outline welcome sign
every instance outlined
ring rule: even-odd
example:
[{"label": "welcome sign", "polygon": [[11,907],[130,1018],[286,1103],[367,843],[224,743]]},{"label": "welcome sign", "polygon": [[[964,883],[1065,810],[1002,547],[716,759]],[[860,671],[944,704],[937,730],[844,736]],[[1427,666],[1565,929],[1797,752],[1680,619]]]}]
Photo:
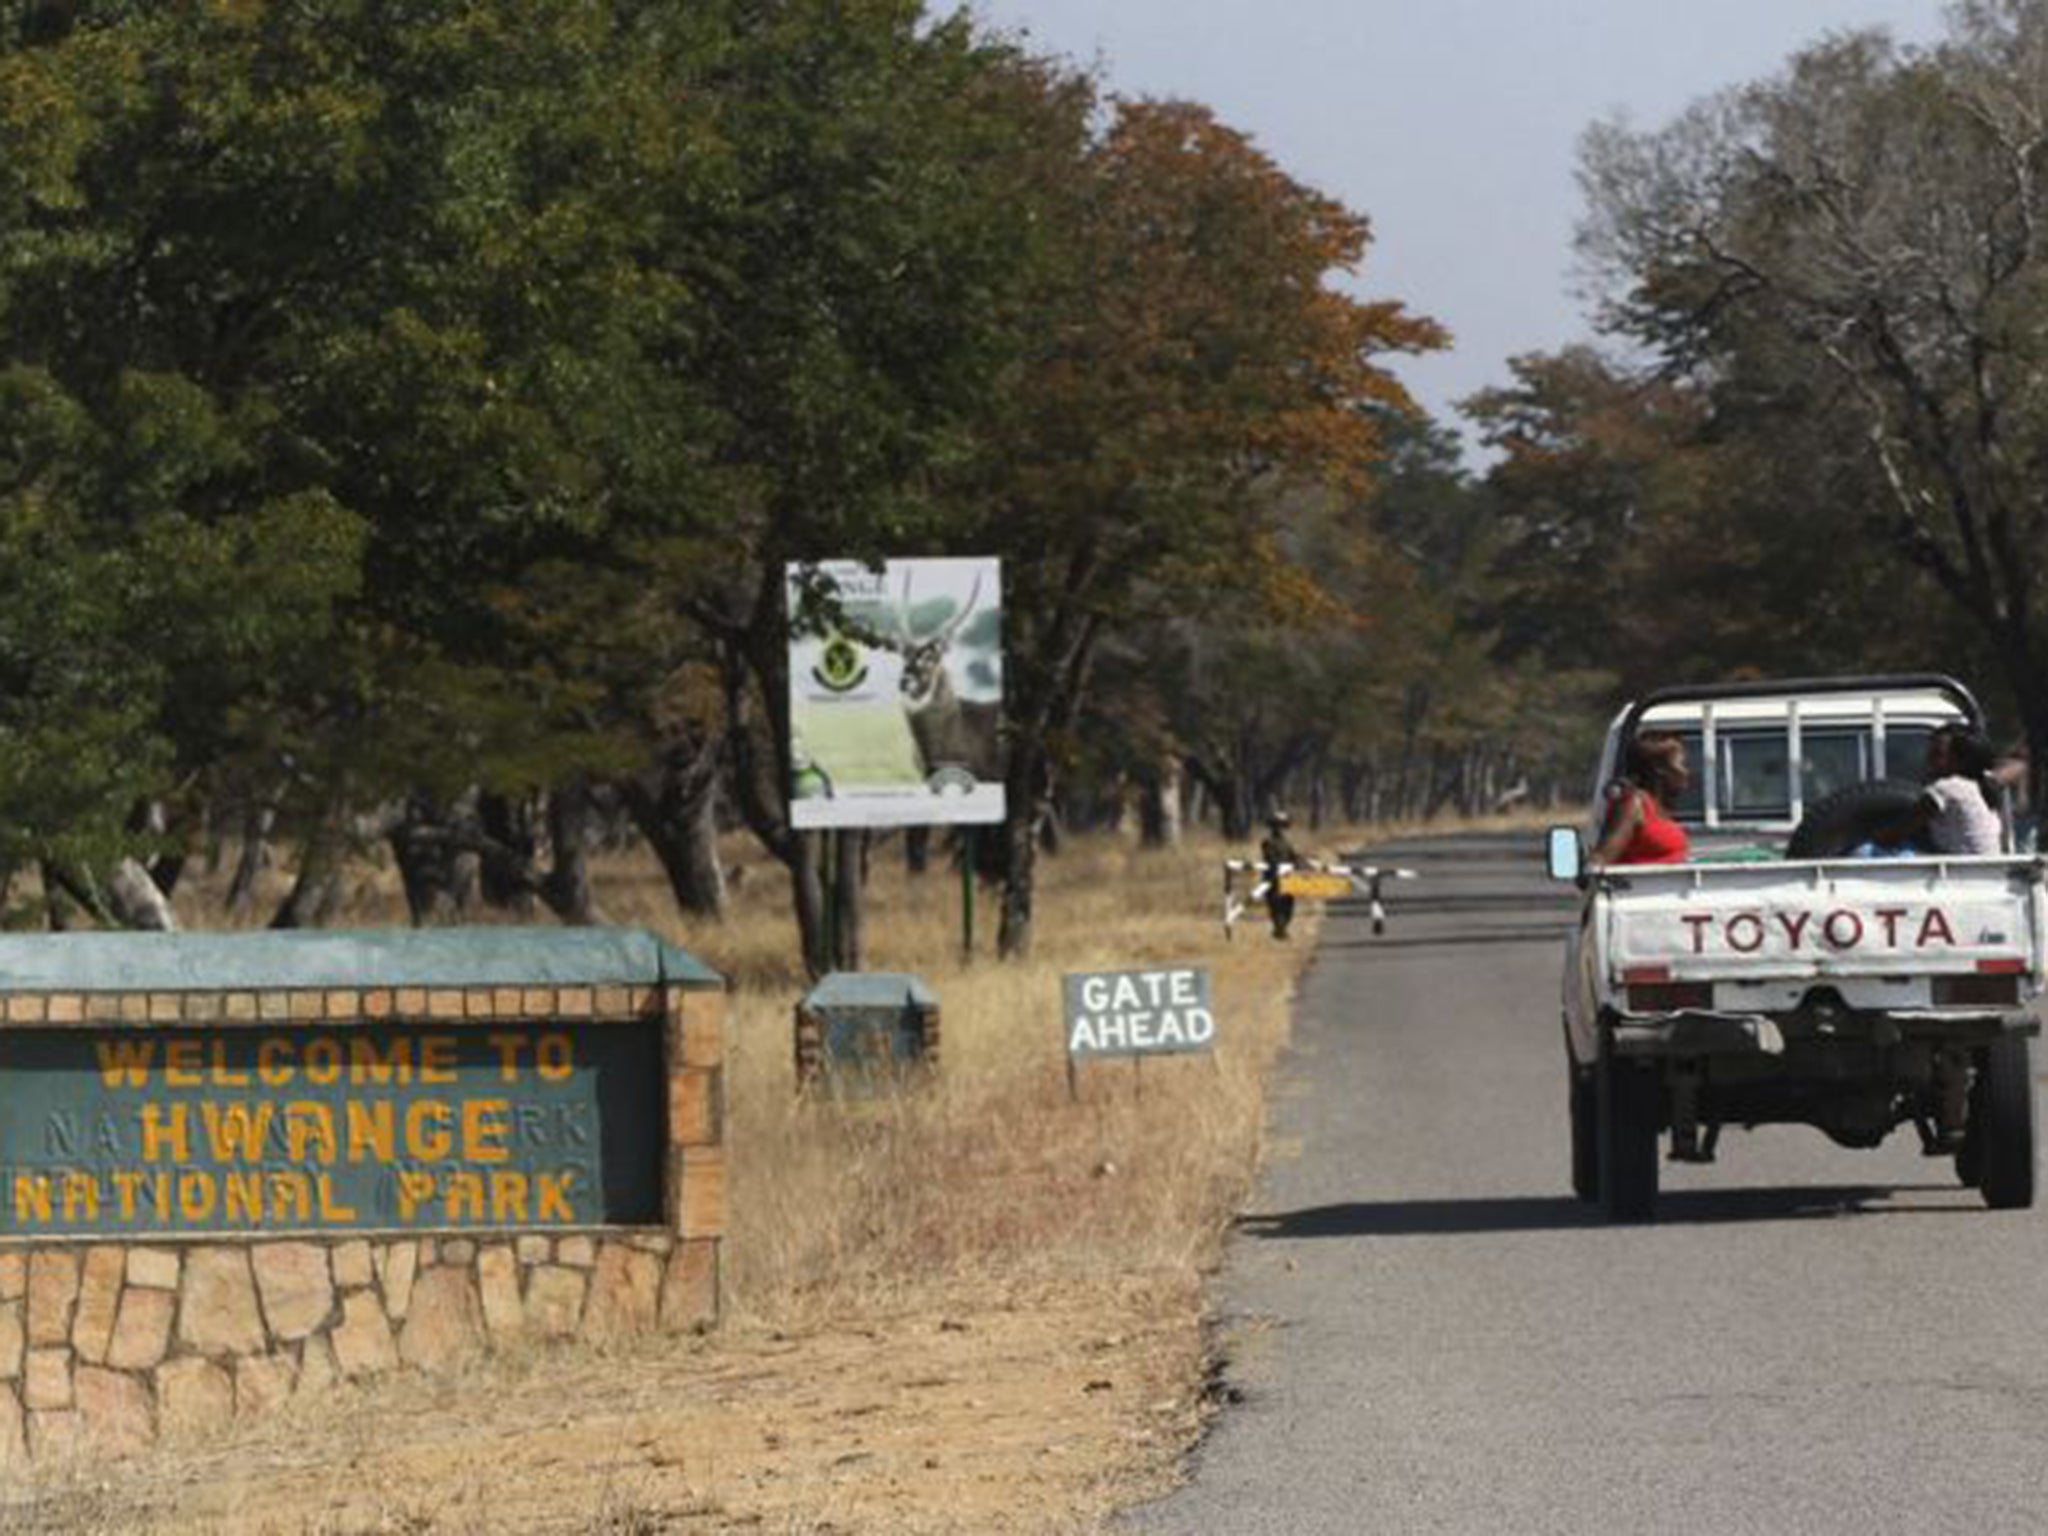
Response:
[{"label": "welcome sign", "polygon": [[1216,1029],[1207,970],[1196,966],[1067,974],[1064,979],[1066,1041],[1069,1058],[1199,1053],[1213,1050]]},{"label": "welcome sign", "polygon": [[0,1079],[16,1086],[0,1124],[0,1232],[9,1235],[572,1226],[650,1223],[660,1218],[663,1117],[661,1039],[656,1025],[632,1023],[552,1027],[541,1021],[490,1025],[185,1029],[32,1029],[0,1031]]}]

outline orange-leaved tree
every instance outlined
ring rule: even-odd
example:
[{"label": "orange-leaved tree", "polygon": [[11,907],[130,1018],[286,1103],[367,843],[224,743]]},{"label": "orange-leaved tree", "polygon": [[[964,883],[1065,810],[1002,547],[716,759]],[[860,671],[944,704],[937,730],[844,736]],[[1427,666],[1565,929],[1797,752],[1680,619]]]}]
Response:
[{"label": "orange-leaved tree", "polygon": [[979,546],[1004,555],[1011,746],[1000,946],[1007,955],[1029,949],[1037,842],[1097,653],[1112,631],[1169,615],[1268,603],[1291,586],[1270,577],[1282,492],[1309,483],[1355,492],[1367,486],[1381,446],[1370,405],[1408,405],[1383,356],[1444,345],[1444,331],[1393,302],[1367,302],[1349,291],[1370,241],[1366,219],[1291,178],[1245,137],[1192,103],[1119,101],[1099,131],[1048,151],[1039,168],[1036,280],[1013,317],[1020,331],[1015,363],[961,492],[978,511]]}]

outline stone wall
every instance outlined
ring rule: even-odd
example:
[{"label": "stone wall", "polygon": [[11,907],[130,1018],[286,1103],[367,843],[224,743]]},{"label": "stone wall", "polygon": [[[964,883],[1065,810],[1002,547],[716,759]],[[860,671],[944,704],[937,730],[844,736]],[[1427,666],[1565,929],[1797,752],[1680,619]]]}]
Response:
[{"label": "stone wall", "polygon": [[136,1450],[161,1435],[211,1428],[353,1380],[409,1367],[439,1373],[493,1346],[521,1339],[604,1339],[702,1326],[717,1316],[719,1255],[716,1238],[678,1239],[665,1230],[548,1234],[321,1238],[261,1241],[39,1246],[0,1251],[0,1467],[51,1452]]}]

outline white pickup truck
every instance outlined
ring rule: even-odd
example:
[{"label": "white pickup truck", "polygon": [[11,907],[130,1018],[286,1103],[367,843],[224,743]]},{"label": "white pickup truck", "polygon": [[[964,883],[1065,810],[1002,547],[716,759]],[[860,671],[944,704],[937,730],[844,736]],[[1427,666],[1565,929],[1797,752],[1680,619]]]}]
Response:
[{"label": "white pickup truck", "polygon": [[[1563,996],[1575,1191],[1617,1221],[1653,1216],[1664,1133],[1674,1161],[1712,1161],[1724,1126],[1811,1124],[1845,1147],[1869,1147],[1910,1124],[1928,1155],[1953,1156],[1959,1177],[1995,1209],[2030,1207],[2036,1178],[2030,1045],[2048,941],[2043,862],[2032,855],[1857,857],[1869,831],[1911,805],[1929,732],[1950,720],[1983,727],[1977,702],[1952,678],[1919,675],[1728,685],[1660,691],[1622,711],[1610,729],[1588,827],[1551,829],[1550,874],[1582,883],[1587,897],[1568,949]],[[1686,736],[1695,784],[1674,811],[1693,839],[1689,863],[1583,869],[1583,834],[1593,836],[1622,747],[1646,728]]]}]

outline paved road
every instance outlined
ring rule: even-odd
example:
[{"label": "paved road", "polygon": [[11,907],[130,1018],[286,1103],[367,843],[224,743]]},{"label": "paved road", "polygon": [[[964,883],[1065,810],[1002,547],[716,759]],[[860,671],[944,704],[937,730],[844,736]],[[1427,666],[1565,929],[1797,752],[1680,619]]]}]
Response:
[{"label": "paved road", "polygon": [[1403,888],[1389,935],[1374,940],[1361,916],[1339,910],[1326,923],[1275,1104],[1275,1154],[1219,1281],[1228,1382],[1242,1394],[1195,1456],[1188,1488],[1126,1518],[1129,1531],[1213,1536],[1370,1532],[1598,1533],[2041,1532],[2048,1526],[2048,1211],[1990,1214],[1907,1134],[1875,1152],[1843,1151],[1808,1129],[1728,1132],[1714,1167],[1665,1167],[1662,1221],[1648,1228],[1604,1228],[1570,1197],[1557,979],[1566,906],[1540,882],[1534,838],[1414,842],[1398,850],[1426,879]]}]

